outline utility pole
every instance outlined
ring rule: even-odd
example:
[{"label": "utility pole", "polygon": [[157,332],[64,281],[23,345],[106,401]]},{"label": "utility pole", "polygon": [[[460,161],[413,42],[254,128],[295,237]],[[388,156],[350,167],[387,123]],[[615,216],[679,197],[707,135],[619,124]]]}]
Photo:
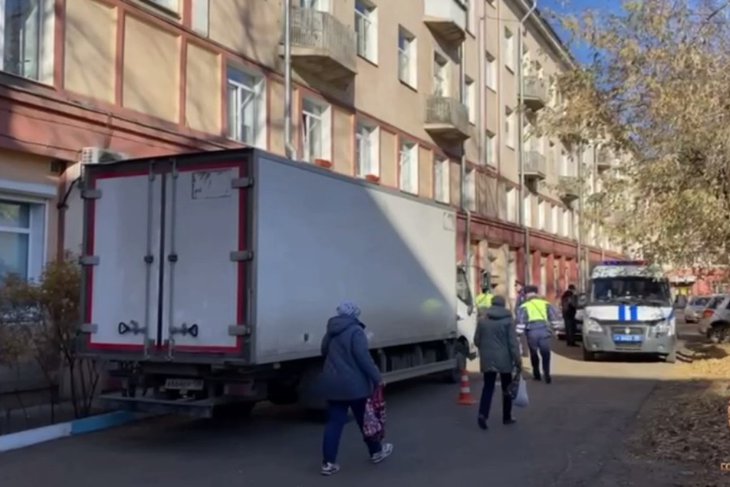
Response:
[{"label": "utility pole", "polygon": [[577,161],[578,203],[578,210],[579,218],[578,223],[577,247],[579,280],[578,285],[581,292],[585,291],[585,277],[586,273],[584,253],[584,243],[583,228],[585,224],[584,219],[584,199],[583,176],[583,143],[579,141],[577,149]]},{"label": "utility pole", "polygon": [[517,64],[518,82],[518,101],[519,121],[517,130],[518,132],[518,156],[519,166],[520,200],[519,204],[520,214],[520,224],[522,225],[524,233],[524,273],[525,279],[529,284],[532,280],[532,259],[530,245],[530,235],[529,226],[526,221],[525,200],[526,193],[525,180],[524,139],[523,133],[524,117],[524,79],[523,56],[523,38],[524,24],[537,8],[537,0],[532,0],[531,5],[528,4],[529,0],[522,0],[524,6],[527,10],[525,14],[520,20],[517,36],[517,52],[518,60]]}]

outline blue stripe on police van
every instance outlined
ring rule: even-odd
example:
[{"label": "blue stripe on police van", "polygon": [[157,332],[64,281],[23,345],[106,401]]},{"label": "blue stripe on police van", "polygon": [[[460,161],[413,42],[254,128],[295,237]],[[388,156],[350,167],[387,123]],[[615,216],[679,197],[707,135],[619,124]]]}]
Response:
[{"label": "blue stripe on police van", "polygon": [[632,305],[630,308],[630,320],[633,321],[638,321],[638,306],[636,305]]},{"label": "blue stripe on police van", "polygon": [[618,320],[621,321],[626,321],[626,309],[625,305],[619,305],[618,312],[619,313]]}]

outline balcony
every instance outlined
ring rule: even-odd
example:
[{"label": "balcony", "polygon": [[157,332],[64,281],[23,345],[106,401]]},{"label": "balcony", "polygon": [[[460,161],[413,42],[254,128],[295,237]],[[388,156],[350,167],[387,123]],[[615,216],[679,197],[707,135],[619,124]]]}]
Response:
[{"label": "balcony", "polygon": [[607,149],[602,149],[597,152],[596,159],[596,169],[601,172],[611,169],[613,158],[612,154]]},{"label": "balcony", "polygon": [[548,100],[548,89],[545,80],[533,75],[527,75],[524,79],[524,91],[523,93],[525,106],[534,111],[544,108]]},{"label": "balcony", "polygon": [[561,199],[567,203],[570,203],[580,198],[580,182],[578,178],[573,176],[560,176],[558,183],[558,189]]},{"label": "balcony", "polygon": [[424,21],[431,30],[437,35],[447,41],[460,43],[466,38],[467,16],[467,12],[465,4],[460,0],[424,0],[424,4],[425,16]]},{"label": "balcony", "polygon": [[462,141],[468,139],[470,135],[470,126],[468,118],[468,110],[466,106],[454,98],[445,97],[433,95],[428,98],[426,103],[425,130],[431,135],[445,140],[456,141]]},{"label": "balcony", "polygon": [[543,181],[546,176],[546,157],[534,150],[529,150],[524,153],[524,176],[526,181],[530,182]]},{"label": "balcony", "polygon": [[[291,45],[292,67],[315,74],[321,79],[328,82],[339,84],[346,84],[356,75],[357,58],[355,32],[344,24],[331,14],[310,8],[291,7]],[[285,47],[282,40],[279,50],[280,55],[284,56]]]}]

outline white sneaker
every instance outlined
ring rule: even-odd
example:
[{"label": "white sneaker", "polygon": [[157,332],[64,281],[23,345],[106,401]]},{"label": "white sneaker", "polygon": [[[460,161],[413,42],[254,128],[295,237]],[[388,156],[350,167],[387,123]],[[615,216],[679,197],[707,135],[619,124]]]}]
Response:
[{"label": "white sneaker", "polygon": [[381,451],[372,455],[371,459],[372,463],[376,464],[381,462],[391,455],[393,452],[394,446],[390,443],[383,443],[382,446]]},{"label": "white sneaker", "polygon": [[321,470],[321,474],[325,476],[330,476],[336,473],[340,470],[340,466],[338,464],[327,462],[326,462],[322,464]]}]

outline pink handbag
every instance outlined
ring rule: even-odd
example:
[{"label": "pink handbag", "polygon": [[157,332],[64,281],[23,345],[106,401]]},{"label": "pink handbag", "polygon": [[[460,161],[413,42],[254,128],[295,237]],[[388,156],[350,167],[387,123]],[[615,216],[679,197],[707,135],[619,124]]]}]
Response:
[{"label": "pink handbag", "polygon": [[386,410],[384,396],[384,390],[383,386],[378,386],[371,397],[367,399],[363,421],[363,435],[369,440],[383,441],[385,435]]}]

